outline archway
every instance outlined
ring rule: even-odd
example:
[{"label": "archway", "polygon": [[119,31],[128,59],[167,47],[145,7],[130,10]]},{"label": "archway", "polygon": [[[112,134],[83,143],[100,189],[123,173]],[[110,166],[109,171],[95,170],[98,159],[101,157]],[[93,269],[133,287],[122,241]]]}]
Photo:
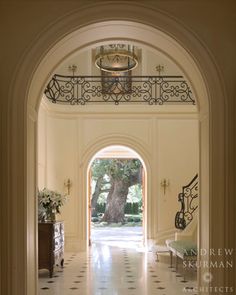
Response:
[{"label": "archway", "polygon": [[[130,161],[133,160],[138,160],[141,164],[137,171],[140,175],[139,174],[140,179],[138,183],[140,184],[141,202],[140,208],[137,207],[136,215],[140,210],[141,214],[141,219],[140,216],[137,222],[141,223],[141,227],[142,229],[140,237],[138,229],[138,233],[134,237],[134,241],[132,240],[132,236],[128,235],[125,239],[123,238],[124,243],[120,242],[118,237],[114,236],[111,240],[115,241],[115,244],[119,243],[121,247],[125,247],[126,241],[133,242],[134,246],[138,247],[146,245],[147,236],[146,235],[147,229],[146,216],[147,212],[146,207],[148,196],[146,184],[147,184],[147,169],[144,161],[140,155],[134,150],[125,146],[117,145],[112,145],[106,147],[98,151],[91,159],[87,171],[87,188],[88,210],[88,230],[87,232],[89,245],[91,245],[92,239],[92,230],[91,226],[92,218],[93,217],[91,212],[92,192],[92,178],[91,169],[94,162],[98,159],[101,161],[105,159],[126,160]],[[122,227],[122,224],[128,224],[127,216],[125,220],[119,221],[118,227]],[[106,231],[111,234],[112,230],[110,229]],[[95,235],[93,234],[95,242]],[[125,215],[125,209],[124,211],[124,217]],[[132,246],[132,243],[129,244]],[[138,203],[135,204],[138,205]],[[132,231],[129,232],[132,233]],[[99,237],[99,235],[96,236]]]},{"label": "archway", "polygon": [[[209,209],[216,205],[210,202],[213,194],[218,201],[217,206],[221,206],[223,202],[222,197],[224,189],[224,174],[226,165],[220,155],[224,154],[223,140],[226,127],[224,119],[224,95],[216,68],[209,55],[205,49],[194,36],[173,20],[157,11],[146,10],[142,7],[136,7],[136,21],[151,24],[151,28],[136,22],[134,35],[129,29],[124,32],[124,26],[116,31],[117,38],[123,37],[129,39],[131,35],[145,43],[158,44],[158,40],[145,33],[152,31],[155,38],[155,33],[165,32],[164,37],[174,36],[178,39],[176,55],[183,50],[185,54],[183,55],[185,73],[190,79],[197,98],[203,102],[200,103],[201,147],[201,194],[205,196],[201,201],[201,224],[209,224],[209,218],[212,224],[219,218],[212,209],[209,217]],[[21,256],[13,255],[12,259],[20,266],[24,265],[25,271],[21,272],[25,275],[23,280],[28,282],[27,286],[22,286],[22,294],[35,294],[36,260],[36,241],[35,237],[36,227],[34,200],[36,185],[35,170],[35,161],[36,149],[27,152],[27,147],[34,146],[35,142],[35,133],[37,117],[37,111],[43,89],[50,75],[61,60],[70,52],[74,50],[67,38],[51,37],[55,30],[51,30],[48,34],[44,35],[30,52],[18,73],[16,83],[12,89],[12,95],[23,104],[23,117],[21,131],[16,137],[12,136],[9,146],[15,147],[15,141],[27,131],[27,137],[22,148],[18,152],[21,156],[11,159],[13,168],[17,165],[27,171],[27,181],[18,184],[10,190],[13,197],[15,193],[20,191],[24,197],[24,211],[26,211],[26,218],[16,211],[15,224],[24,240],[17,249],[18,243],[13,243],[16,238],[12,238],[14,253],[23,252]],[[77,31],[78,26],[85,26],[88,22],[87,17],[91,15],[95,22],[96,18],[90,11],[96,11],[96,7],[92,7],[84,12],[86,16],[86,21],[77,14],[66,20],[68,26],[64,26],[64,22],[59,22],[59,26],[53,26],[62,36],[74,31],[70,37],[83,33],[83,29]],[[209,228],[200,225],[201,237],[200,242],[202,247],[208,248],[212,246],[216,247],[224,244],[223,235],[213,235],[209,237]],[[114,17],[125,14],[128,19],[133,19],[134,11],[132,6],[116,10],[113,5],[111,10],[104,19],[108,18],[117,13]],[[211,126],[209,137],[208,101],[212,102],[212,108],[209,114]],[[60,40],[51,52],[47,51],[53,40],[55,43]],[[92,42],[91,38],[86,40],[82,38],[78,46],[83,46],[80,44]],[[185,44],[192,56],[186,52],[180,43]],[[40,49],[39,43],[46,45],[45,51]],[[11,128],[17,127],[17,122],[13,120]],[[25,86],[30,82],[30,89],[28,93]],[[220,218],[224,226],[224,212]],[[17,102],[13,111],[17,115]],[[99,39],[105,38],[103,34],[98,34]],[[213,134],[212,129],[218,130],[217,135]],[[214,153],[209,160],[209,151]],[[30,64],[37,68],[36,73]],[[17,271],[13,275],[17,280]],[[17,177],[18,169],[13,174]],[[67,44],[67,50],[62,43]],[[37,60],[42,60],[39,66]],[[27,154],[27,160],[22,156]],[[25,245],[31,245],[29,250]],[[219,271],[217,277],[222,277]],[[130,30],[133,23],[129,23]],[[210,192],[208,185],[210,179]],[[223,182],[217,182],[219,178]],[[81,23],[77,25],[80,18]],[[25,123],[27,119],[27,129]],[[160,28],[158,30],[152,27]]]},{"label": "archway", "polygon": [[[107,35],[104,42],[109,42],[120,38],[120,32],[123,32],[125,28],[126,30],[124,39],[131,40],[135,44],[141,44],[153,50],[158,50],[164,52],[164,48],[166,49],[165,54],[175,62],[181,69],[190,83],[197,101],[201,114],[201,109],[205,114],[205,116],[201,123],[201,127],[204,128],[206,133],[201,132],[205,145],[208,140],[207,136],[208,132],[207,121],[208,123],[208,109],[203,98],[207,96],[206,89],[198,68],[192,64],[192,59],[189,64],[189,55],[186,59],[186,53],[182,48],[178,48],[173,42],[173,40],[166,38],[166,36],[159,32],[144,26],[136,23],[136,24],[120,22],[110,22],[108,23],[101,23],[99,27],[98,23],[96,27],[92,26],[88,26],[87,30],[83,31],[77,31],[80,37],[81,47],[77,46],[79,45],[77,38],[70,38],[71,44],[69,41],[65,42],[66,46],[62,46],[63,50],[68,50],[69,55],[80,48],[82,50],[90,45],[88,39],[84,45],[83,42],[83,34],[86,39],[90,36],[92,44],[100,44],[100,39],[93,40],[95,35],[101,37],[102,32],[106,32],[105,35]],[[85,199],[83,199],[81,205],[81,214],[83,221],[81,224],[81,249],[85,249],[88,241],[86,223],[86,219],[83,212],[86,212],[87,205]],[[147,234],[149,238],[155,237],[155,219],[153,214],[147,214],[148,219],[146,223],[147,227]],[[201,175],[204,175],[204,179],[201,185],[202,192],[207,191],[208,187],[207,176],[202,173],[207,173],[207,167],[205,166]],[[84,180],[80,185],[82,194],[86,195],[84,184]],[[145,36],[145,40],[137,40],[138,36],[135,37],[138,31],[140,35]],[[84,155],[81,165],[86,169],[86,155]],[[106,29],[111,27],[112,26],[117,28],[116,34],[114,34],[114,30],[110,31]],[[154,203],[148,202],[149,209],[151,212],[151,208],[155,207]],[[154,47],[155,42],[162,45],[165,48]],[[179,59],[183,61],[182,65],[180,66],[176,59]],[[206,152],[205,157],[208,158],[208,150],[203,150]],[[80,177],[81,180],[85,174],[86,176],[85,170]],[[203,241],[208,243],[207,238],[201,241]],[[203,245],[204,249],[208,247],[208,245]],[[203,214],[205,219],[207,215]],[[153,226],[148,226],[148,224],[152,224]],[[126,29],[127,27],[131,30],[130,31]],[[205,212],[202,209],[201,213]],[[208,163],[206,160],[205,165]],[[202,235],[203,231],[201,231]]]}]

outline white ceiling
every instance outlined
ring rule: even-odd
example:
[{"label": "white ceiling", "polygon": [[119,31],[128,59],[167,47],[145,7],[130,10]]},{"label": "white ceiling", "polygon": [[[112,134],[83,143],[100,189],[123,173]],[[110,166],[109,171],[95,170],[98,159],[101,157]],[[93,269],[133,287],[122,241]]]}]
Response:
[{"label": "white ceiling", "polygon": [[94,158],[140,158],[140,156],[133,150],[129,148],[124,146],[114,145],[115,146],[110,146],[105,148],[101,150],[96,154]]}]

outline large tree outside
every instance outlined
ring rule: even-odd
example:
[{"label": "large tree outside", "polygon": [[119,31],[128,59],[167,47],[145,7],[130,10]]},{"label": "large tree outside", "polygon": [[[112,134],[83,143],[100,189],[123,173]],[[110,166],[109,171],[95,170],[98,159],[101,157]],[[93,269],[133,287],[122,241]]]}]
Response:
[{"label": "large tree outside", "polygon": [[[115,223],[124,223],[130,220],[126,217],[134,213],[139,214],[142,210],[142,165],[139,159],[130,159],[110,158],[108,159],[95,159],[91,166],[92,190],[91,200],[92,216],[92,220],[103,222],[108,224]],[[99,220],[98,217],[102,217]]]}]

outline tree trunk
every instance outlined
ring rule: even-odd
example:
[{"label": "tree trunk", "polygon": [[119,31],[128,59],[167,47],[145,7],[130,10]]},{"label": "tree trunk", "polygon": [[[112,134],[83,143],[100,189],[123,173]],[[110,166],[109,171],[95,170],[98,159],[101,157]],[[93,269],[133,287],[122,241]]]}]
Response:
[{"label": "tree trunk", "polygon": [[104,177],[99,177],[96,182],[94,193],[93,193],[91,201],[91,215],[92,217],[96,217],[97,216],[96,207],[97,202],[100,194],[101,193],[101,189],[103,178]]},{"label": "tree trunk", "polygon": [[128,193],[129,188],[129,184],[121,180],[113,180],[112,186],[108,195],[107,200],[106,206],[106,210],[103,217],[103,221],[105,221],[109,223],[113,223],[124,222],[124,211]]},{"label": "tree trunk", "polygon": [[97,179],[94,192],[92,196],[91,203],[91,215],[92,217],[96,217],[97,216],[97,212],[96,207],[98,199],[101,193],[105,192],[109,192],[111,190],[109,189],[102,189],[103,185],[104,185],[104,181],[103,176],[102,176]]}]

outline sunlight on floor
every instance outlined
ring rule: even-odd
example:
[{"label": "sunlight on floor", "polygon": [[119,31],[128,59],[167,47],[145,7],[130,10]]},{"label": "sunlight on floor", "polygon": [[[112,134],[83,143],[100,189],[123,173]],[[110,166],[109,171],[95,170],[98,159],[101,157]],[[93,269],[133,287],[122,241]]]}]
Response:
[{"label": "sunlight on floor", "polygon": [[[109,229],[93,232],[93,238],[97,238],[87,252],[71,253],[65,253],[65,263],[63,268],[56,267],[53,278],[49,278],[48,271],[42,270],[39,271],[39,291],[38,295],[140,295],[181,295],[185,294],[197,295],[194,291],[196,284],[196,272],[192,271],[187,271],[179,267],[178,273],[174,268],[170,268],[169,260],[157,262],[155,253],[142,246],[142,235],[139,229],[127,229],[128,236],[119,229]],[[112,232],[109,237],[108,232]]]}]

